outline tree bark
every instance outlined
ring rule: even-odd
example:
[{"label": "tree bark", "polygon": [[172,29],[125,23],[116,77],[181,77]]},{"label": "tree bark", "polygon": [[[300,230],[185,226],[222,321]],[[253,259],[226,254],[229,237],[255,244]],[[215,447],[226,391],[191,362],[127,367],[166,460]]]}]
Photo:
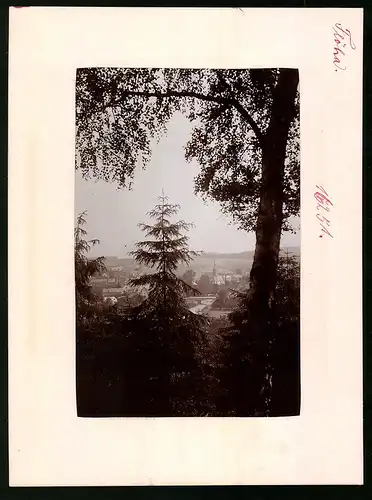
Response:
[{"label": "tree bark", "polygon": [[295,100],[299,79],[298,70],[290,69],[281,69],[278,82],[274,90],[271,117],[270,122],[262,141],[262,173],[259,211],[256,230],[256,242],[254,259],[250,275],[250,292],[249,311],[251,319],[249,335],[255,346],[255,362],[260,373],[259,377],[262,383],[257,412],[261,414],[268,414],[267,404],[270,398],[271,376],[268,372],[270,347],[275,336],[276,315],[275,308],[275,292],[283,217],[284,187],[284,167],[289,130],[291,124],[295,116]]}]

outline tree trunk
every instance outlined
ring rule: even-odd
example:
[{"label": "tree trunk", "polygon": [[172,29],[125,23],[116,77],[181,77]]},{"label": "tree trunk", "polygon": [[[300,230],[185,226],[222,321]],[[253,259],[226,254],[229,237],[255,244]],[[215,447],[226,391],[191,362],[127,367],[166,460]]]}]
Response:
[{"label": "tree trunk", "polygon": [[298,70],[288,69],[282,69],[273,96],[271,119],[263,140],[262,149],[262,171],[260,201],[256,232],[256,242],[254,259],[250,275],[250,295],[249,310],[251,319],[249,336],[254,345],[255,365],[254,370],[259,372],[258,378],[261,384],[257,413],[262,414],[268,414],[268,403],[270,399],[271,375],[268,371],[270,363],[268,358],[270,347],[275,336],[276,315],[275,310],[275,292],[283,217],[283,194],[284,166],[289,129],[295,115],[295,99],[298,83]]}]

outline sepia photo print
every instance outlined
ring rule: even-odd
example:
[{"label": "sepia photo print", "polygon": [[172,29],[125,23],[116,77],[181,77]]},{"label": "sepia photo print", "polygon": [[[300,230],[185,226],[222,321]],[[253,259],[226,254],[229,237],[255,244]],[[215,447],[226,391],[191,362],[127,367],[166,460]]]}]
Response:
[{"label": "sepia photo print", "polygon": [[271,417],[300,415],[300,101],[298,69],[280,68],[244,69],[78,68],[76,75],[76,160],[75,219],[76,357],[77,412],[79,417]]}]

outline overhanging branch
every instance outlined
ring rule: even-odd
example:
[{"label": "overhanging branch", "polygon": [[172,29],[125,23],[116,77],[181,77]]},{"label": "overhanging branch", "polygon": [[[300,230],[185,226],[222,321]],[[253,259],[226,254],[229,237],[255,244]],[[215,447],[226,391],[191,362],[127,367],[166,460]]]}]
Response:
[{"label": "overhanging branch", "polygon": [[261,146],[263,145],[263,135],[260,129],[257,124],[248,112],[239,102],[234,99],[232,99],[232,103],[235,108],[241,115],[249,124],[254,132]]},{"label": "overhanging branch", "polygon": [[[248,112],[242,105],[235,97],[229,97],[231,103],[235,108],[241,115],[249,124],[254,132],[261,146],[263,145],[263,137],[262,133],[260,129],[254,120]],[[229,93],[233,96],[234,94],[232,90],[231,85],[226,79],[222,71],[218,71],[217,73],[220,82]]]},{"label": "overhanging branch", "polygon": [[111,105],[120,104],[123,98],[134,96],[152,97],[160,99],[175,97],[181,98],[181,97],[198,99],[209,102],[214,102],[222,105],[234,107],[251,127],[256,136],[259,141],[260,145],[262,145],[263,134],[255,121],[245,108],[241,104],[241,103],[234,98],[214,96],[191,91],[179,91],[169,90],[162,92],[138,91],[126,91],[121,92],[120,98],[116,99]]}]

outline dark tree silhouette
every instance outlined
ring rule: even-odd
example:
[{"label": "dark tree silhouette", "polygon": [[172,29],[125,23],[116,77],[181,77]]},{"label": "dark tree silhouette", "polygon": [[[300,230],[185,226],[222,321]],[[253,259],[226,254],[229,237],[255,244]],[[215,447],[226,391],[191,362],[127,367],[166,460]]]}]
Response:
[{"label": "dark tree silhouette", "polygon": [[[187,411],[187,398],[192,392],[190,388],[197,367],[196,349],[201,340],[202,330],[205,319],[190,312],[184,298],[186,293],[191,292],[197,295],[197,291],[175,274],[180,263],[187,265],[197,253],[188,249],[188,237],[182,234],[192,226],[184,221],[172,222],[170,218],[178,212],[179,206],[168,203],[168,199],[164,195],[159,198],[159,204],[147,215],[154,220],[154,224],[140,224],[141,228],[149,239],[139,242],[132,254],[136,261],[154,269],[154,273],[146,273],[130,280],[131,286],[148,288],[148,297],[137,307],[133,308],[127,320],[127,327],[132,333],[128,336],[127,355],[126,360],[128,413],[138,416],[159,416],[182,415]],[[189,405],[195,410],[195,400]]]},{"label": "dark tree silhouette", "polygon": [[276,299],[278,314],[277,335],[273,342],[272,355],[272,380],[273,384],[272,395],[271,416],[297,415],[300,411],[300,263],[299,258],[286,252],[285,255],[280,256],[278,270],[278,280],[276,294]]},{"label": "dark tree silhouette", "polygon": [[121,359],[116,354],[119,350],[107,338],[113,331],[117,331],[120,326],[120,318],[117,314],[115,309],[102,303],[98,296],[92,292],[90,281],[91,277],[106,270],[103,257],[92,259],[88,258],[88,254],[93,245],[98,244],[99,240],[86,240],[87,233],[84,227],[86,223],[85,217],[86,213],[84,212],[78,216],[75,231],[75,276],[76,298],[76,371],[77,411],[79,416],[107,416],[115,413],[115,406],[122,390],[113,383],[120,371],[117,367],[120,365]]},{"label": "dark tree silhouette", "polygon": [[[249,291],[233,291],[238,303],[229,317],[231,325],[223,329],[227,342],[224,348],[224,357],[221,377],[224,381],[224,396],[219,403],[224,412],[232,411],[237,416],[274,416],[295,415],[299,413],[300,397],[300,357],[299,353],[300,339],[300,265],[298,257],[285,255],[279,258],[278,279],[276,286],[276,309],[277,323],[274,336],[270,337],[268,344],[263,343],[261,338],[256,335],[256,331],[251,324],[250,310],[246,303],[250,301]],[[264,378],[270,387],[270,393],[267,392],[267,386],[261,382]]]},{"label": "dark tree silhouette", "polygon": [[146,163],[150,157],[149,139],[165,134],[168,121],[175,112],[183,112],[195,125],[191,139],[186,148],[186,159],[196,158],[202,168],[196,180],[196,191],[219,201],[223,210],[229,213],[242,228],[256,232],[256,247],[250,277],[250,290],[246,305],[250,320],[250,329],[262,344],[262,351],[268,350],[276,325],[275,293],[281,233],[289,227],[287,218],[299,212],[299,162],[298,158],[299,128],[298,69],[219,70],[165,69],[129,69],[99,68],[77,70],[76,116],[77,134],[76,165],[87,179],[92,176],[116,182],[121,186],[131,186],[135,167],[139,161]]},{"label": "dark tree silhouette", "polygon": [[90,322],[94,314],[95,308],[98,298],[92,291],[92,287],[90,283],[91,278],[96,274],[106,270],[103,256],[95,259],[89,259],[87,255],[92,247],[100,242],[96,239],[86,240],[87,233],[84,227],[86,224],[86,211],[77,216],[77,223],[74,231],[75,247],[75,280],[76,302],[76,320],[78,325]]}]

